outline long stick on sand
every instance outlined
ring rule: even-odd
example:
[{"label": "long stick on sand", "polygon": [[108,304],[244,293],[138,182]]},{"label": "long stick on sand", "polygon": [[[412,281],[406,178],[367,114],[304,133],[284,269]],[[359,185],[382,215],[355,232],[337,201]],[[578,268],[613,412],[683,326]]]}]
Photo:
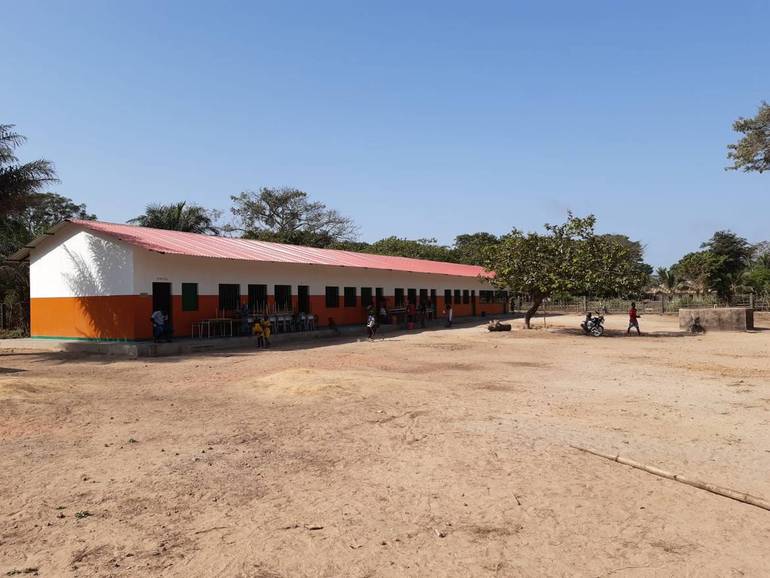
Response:
[{"label": "long stick on sand", "polygon": [[679,474],[675,474],[652,466],[645,465],[630,459],[622,457],[618,454],[614,455],[606,454],[597,450],[571,445],[572,448],[632,467],[652,474],[698,488],[722,496],[770,511],[770,502],[760,497],[753,496],[747,493],[726,488],[698,480],[688,478]]}]

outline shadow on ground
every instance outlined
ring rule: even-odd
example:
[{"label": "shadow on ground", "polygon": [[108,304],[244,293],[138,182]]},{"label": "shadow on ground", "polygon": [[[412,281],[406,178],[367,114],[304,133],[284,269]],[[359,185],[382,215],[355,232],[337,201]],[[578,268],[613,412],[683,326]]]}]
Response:
[{"label": "shadow on ground", "polygon": [[[637,338],[641,339],[658,338],[685,337],[692,337],[697,336],[684,331],[666,331],[644,332],[639,336],[635,333],[627,334],[625,330],[605,329],[602,338],[610,337],[615,338],[621,337],[628,338]],[[585,334],[581,328],[554,328],[549,330],[549,332],[569,335],[584,336],[587,338],[594,338]]]}]

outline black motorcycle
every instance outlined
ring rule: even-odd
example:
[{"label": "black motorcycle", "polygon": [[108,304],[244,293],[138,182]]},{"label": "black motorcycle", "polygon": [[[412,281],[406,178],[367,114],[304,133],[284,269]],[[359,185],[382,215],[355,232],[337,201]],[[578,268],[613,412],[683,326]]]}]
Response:
[{"label": "black motorcycle", "polygon": [[601,336],[604,331],[604,316],[601,315],[593,316],[589,313],[581,324],[581,327],[586,335],[591,335],[597,337]]}]

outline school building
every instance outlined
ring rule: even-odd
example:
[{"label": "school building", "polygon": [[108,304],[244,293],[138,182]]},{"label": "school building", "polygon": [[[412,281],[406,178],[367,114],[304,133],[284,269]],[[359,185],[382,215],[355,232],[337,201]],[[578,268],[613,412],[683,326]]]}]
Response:
[{"label": "school building", "polygon": [[251,311],[284,311],[314,315],[322,327],[332,318],[337,325],[363,323],[366,305],[386,302],[389,309],[430,301],[439,315],[450,301],[456,316],[501,314],[506,308],[505,295],[493,288],[483,267],[221,237],[85,220],[64,221],[10,258],[30,261],[31,337],[126,340],[152,339],[151,313],[157,309],[167,311],[176,336],[190,336],[193,323],[234,314],[245,302]]}]

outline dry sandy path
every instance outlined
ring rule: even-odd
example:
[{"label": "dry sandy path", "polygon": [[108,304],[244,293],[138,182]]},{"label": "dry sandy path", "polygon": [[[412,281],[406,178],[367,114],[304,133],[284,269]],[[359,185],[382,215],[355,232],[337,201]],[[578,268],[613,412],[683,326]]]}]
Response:
[{"label": "dry sandy path", "polygon": [[681,336],[673,318],[642,317],[643,337],[625,337],[624,317],[608,317],[609,336],[597,339],[576,334],[577,317],[551,317],[547,330],[489,334],[480,326],[393,336],[374,343],[331,341],[298,348],[146,361],[124,361],[24,352],[0,356],[0,573],[37,567],[40,576],[529,576],[537,575],[625,576],[770,576],[770,513],[573,450],[569,444],[585,445],[770,498],[770,332]]}]

